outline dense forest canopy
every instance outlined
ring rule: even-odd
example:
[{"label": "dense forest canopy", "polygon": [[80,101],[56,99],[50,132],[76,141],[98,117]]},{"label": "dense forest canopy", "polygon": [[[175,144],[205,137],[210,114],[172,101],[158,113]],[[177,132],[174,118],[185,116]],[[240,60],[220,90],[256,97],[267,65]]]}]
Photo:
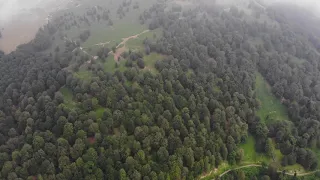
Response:
[{"label": "dense forest canopy", "polygon": [[[320,149],[320,68],[318,47],[319,41],[310,29],[304,31],[273,7],[265,9],[249,3],[255,17],[247,15],[240,7],[232,6],[228,11],[213,3],[211,5],[201,4],[191,8],[185,8],[180,5],[170,7],[166,1],[158,1],[138,17],[140,22],[149,26],[150,30],[161,29],[163,35],[154,42],[147,38],[143,41],[144,50],[123,52],[116,63],[115,72],[107,72],[101,64],[113,53],[117,54],[117,46],[100,48],[94,56],[83,50],[80,44],[86,42],[93,33],[88,29],[82,30],[77,39],[69,39],[63,34],[59,34],[64,44],[57,45],[54,36],[62,29],[85,27],[98,22],[113,26],[109,10],[102,7],[90,8],[84,16],[77,16],[69,12],[60,16],[39,30],[34,40],[18,47],[16,51],[6,55],[0,51],[0,179],[45,179],[52,180],[75,179],[120,179],[152,180],[172,179],[195,179],[205,172],[209,172],[225,162],[231,165],[240,164],[244,158],[244,151],[238,146],[246,142],[248,136],[255,136],[255,151],[266,154],[270,158],[274,157],[274,143],[283,156],[281,160],[281,166],[300,164],[305,170],[317,170],[318,162],[314,149]],[[273,93],[287,107],[290,120],[282,121],[272,121],[273,116],[259,117],[256,112],[261,107],[256,95],[256,73],[261,73],[270,85]],[[265,170],[258,171],[252,177],[262,179],[284,179],[285,173],[279,174],[272,164]],[[140,9],[140,4],[125,0],[116,11],[119,19],[125,18],[129,8]],[[144,61],[144,57],[156,52],[165,58],[154,63],[155,71],[146,71],[148,62]],[[75,75],[83,65],[87,65],[87,70],[93,76],[87,80]],[[243,171],[233,171],[225,179],[236,177],[245,179]],[[118,60],[125,61],[124,70],[117,68],[122,65]],[[261,21],[261,15],[268,17],[271,21]],[[271,123],[266,123],[261,119],[267,119]]]}]

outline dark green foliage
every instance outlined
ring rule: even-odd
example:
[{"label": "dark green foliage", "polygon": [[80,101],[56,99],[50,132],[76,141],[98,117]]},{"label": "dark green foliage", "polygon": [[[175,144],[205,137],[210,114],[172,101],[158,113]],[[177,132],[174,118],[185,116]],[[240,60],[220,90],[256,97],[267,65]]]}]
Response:
[{"label": "dark green foliage", "polygon": [[82,32],[79,36],[79,38],[80,38],[82,42],[84,42],[89,38],[91,33],[90,34],[90,30],[86,30]]},{"label": "dark green foliage", "polygon": [[[28,178],[61,179],[194,179],[204,172],[208,172],[226,160],[231,164],[239,164],[244,156],[238,145],[246,139],[249,131],[256,137],[256,150],[273,157],[272,137],[278,145],[283,156],[283,164],[291,165],[297,162],[309,170],[317,169],[316,155],[307,148],[319,146],[319,132],[318,89],[318,54],[306,46],[307,42],[301,37],[292,39],[290,30],[283,26],[275,30],[263,24],[242,21],[238,8],[232,7],[230,13],[219,13],[219,7],[212,11],[202,7],[190,10],[181,20],[178,15],[182,8],[177,6],[164,14],[165,5],[159,3],[141,15],[141,19],[150,21],[150,30],[161,26],[164,36],[155,43],[145,41],[146,54],[155,51],[167,56],[163,61],[157,61],[155,73],[144,70],[143,52],[133,52],[123,55],[128,59],[125,70],[117,71],[113,74],[105,73],[100,63],[88,63],[88,70],[93,78],[82,80],[73,75],[68,67],[71,60],[75,60],[77,69],[90,58],[74,50],[76,45],[72,42],[67,41],[65,53],[59,49],[54,56],[36,52],[47,49],[51,44],[50,32],[54,32],[55,28],[50,26],[40,30],[34,41],[20,47],[13,54],[0,56],[0,179]],[[270,83],[274,92],[288,108],[293,124],[280,121],[266,126],[255,114],[258,104],[253,94],[256,66]],[[277,167],[271,164],[266,172],[260,174],[255,171],[246,172],[233,171],[225,177],[243,179],[249,178],[278,179]],[[95,8],[89,10],[86,15],[111,22],[108,11],[104,11],[101,17]],[[249,42],[249,37],[264,37],[264,46],[253,47]],[[306,58],[305,62],[299,65],[288,63],[291,56]],[[96,54],[102,59],[106,59],[110,50],[103,47]],[[123,17],[125,9],[132,1],[126,2],[118,10],[119,16]],[[61,87],[71,89],[70,98],[59,91]],[[85,42],[91,33],[87,31],[79,36]],[[199,12],[209,14],[200,18],[196,18]],[[83,22],[89,21],[83,16]],[[111,51],[116,52],[116,46]]]}]

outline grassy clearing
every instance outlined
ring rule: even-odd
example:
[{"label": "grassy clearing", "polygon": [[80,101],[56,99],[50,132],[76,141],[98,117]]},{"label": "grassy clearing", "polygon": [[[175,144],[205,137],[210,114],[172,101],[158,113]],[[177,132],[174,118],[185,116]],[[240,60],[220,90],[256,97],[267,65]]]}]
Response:
[{"label": "grassy clearing", "polygon": [[317,157],[318,163],[320,163],[320,149],[316,148],[315,148],[310,149],[314,152]]},{"label": "grassy clearing", "polygon": [[225,163],[220,164],[217,168],[212,170],[208,175],[203,175],[206,176],[199,179],[203,180],[211,180],[215,178],[222,173],[230,169],[231,169],[231,167],[228,163],[224,162]]},{"label": "grassy clearing", "polygon": [[146,68],[152,72],[156,72],[156,70],[155,65],[156,61],[161,60],[165,57],[164,56],[160,54],[156,53],[152,53],[148,55],[146,55],[143,57],[145,64]]},{"label": "grassy clearing", "polygon": [[85,80],[90,80],[91,79],[93,75],[91,71],[85,70],[79,70],[79,71],[74,73],[75,76],[80,79]]},{"label": "grassy clearing", "polygon": [[105,108],[99,107],[101,108],[96,109],[95,111],[97,118],[102,118],[104,111],[105,113]]},{"label": "grassy clearing", "polygon": [[281,104],[280,100],[279,100],[273,95],[271,91],[271,87],[269,85],[264,79],[260,73],[256,73],[256,96],[260,103],[260,108],[257,112],[257,114],[261,119],[264,122],[268,124],[269,123],[280,120],[289,120],[288,116],[287,111],[284,105]]},{"label": "grassy clearing", "polygon": [[106,42],[110,41],[111,43],[107,47],[111,47],[122,41],[122,39],[133,35],[138,34],[149,28],[144,24],[140,24],[139,19],[139,15],[146,9],[152,6],[155,0],[147,0],[149,1],[141,0],[136,0],[140,4],[138,9],[129,8],[129,12],[124,13],[127,15],[121,19],[119,19],[116,11],[121,3],[121,1],[112,1],[111,4],[109,2],[103,1],[99,4],[103,3],[110,7],[111,13],[111,18],[113,22],[113,26],[100,25],[100,24],[90,27],[92,35],[89,38],[83,45],[85,47],[90,47],[97,43]]},{"label": "grassy clearing", "polygon": [[97,43],[106,42],[110,41],[111,43],[107,46],[112,46],[122,41],[122,38],[125,38],[133,35],[138,34],[147,29],[147,27],[138,23],[126,22],[122,22],[122,21],[118,23],[111,27],[99,28],[101,27],[94,27],[90,30],[93,35],[91,35],[88,39],[83,45],[85,47],[90,47]]},{"label": "grassy clearing", "polygon": [[64,100],[67,101],[72,101],[73,97],[72,91],[66,87],[62,87],[60,90],[60,91],[64,97]]},{"label": "grassy clearing", "polygon": [[117,62],[115,61],[113,56],[109,55],[111,56],[107,56],[109,57],[107,58],[105,63],[103,63],[103,65],[105,72],[108,72],[113,73],[117,70],[122,71],[120,72],[124,72],[126,69],[126,68],[125,64],[126,60],[120,60],[118,63],[118,69],[116,66]]},{"label": "grassy clearing", "polygon": [[127,41],[126,46],[129,49],[133,49],[143,50],[144,48],[143,42],[146,38],[152,42],[155,42],[158,38],[162,36],[162,29],[158,28],[158,29],[153,30],[140,35],[141,36],[137,36],[139,37],[135,39],[131,39]]},{"label": "grassy clearing", "polygon": [[73,100],[73,94],[71,90],[66,87],[62,87],[60,90],[60,91],[62,94],[64,98],[64,104],[69,108],[75,108],[78,104],[74,101]]},{"label": "grassy clearing", "polygon": [[293,165],[288,166],[284,167],[282,167],[281,166],[280,171],[285,170],[287,171],[285,172],[292,173],[296,172],[299,173],[306,173],[305,169],[299,164],[295,164]]},{"label": "grassy clearing", "polygon": [[244,157],[243,161],[246,162],[256,163],[267,162],[267,163],[270,162],[271,159],[269,158],[264,154],[257,153],[255,150],[255,140],[253,136],[249,136],[246,141],[245,143],[240,145],[240,148],[244,150]]},{"label": "grassy clearing", "polygon": [[303,59],[300,59],[294,56],[290,56],[290,57],[289,61],[296,64],[301,65],[307,60]]}]

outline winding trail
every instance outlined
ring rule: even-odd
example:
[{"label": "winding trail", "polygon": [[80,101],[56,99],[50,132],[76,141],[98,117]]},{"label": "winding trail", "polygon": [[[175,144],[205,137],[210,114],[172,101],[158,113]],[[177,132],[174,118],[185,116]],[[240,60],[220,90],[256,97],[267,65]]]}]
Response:
[{"label": "winding trail", "polygon": [[[82,52],[92,58],[87,61],[87,62],[89,65],[92,61],[93,60],[97,59],[97,56],[94,56],[90,54],[86,51],[85,51],[83,47],[79,46],[80,47],[76,47],[72,52],[77,51],[75,50],[80,49]],[[78,46],[76,42],[72,40],[67,38],[68,37],[64,37],[65,42],[66,41],[69,41],[75,45],[76,46]]]},{"label": "winding trail", "polygon": [[[297,173],[296,172],[296,176],[301,176],[299,177],[304,176],[305,176],[313,174],[319,171],[320,171],[320,170],[315,170],[317,171],[313,171],[305,173]],[[292,176],[294,176],[295,174],[295,173],[287,173],[286,171],[285,175]],[[276,172],[280,173],[283,171],[278,171]]]},{"label": "winding trail", "polygon": [[116,48],[120,47],[121,45],[125,45],[125,44],[128,40],[137,38],[141,35],[145,33],[149,32],[149,30],[146,30],[140,33],[126,38],[122,38],[122,42],[119,44],[118,45]]},{"label": "winding trail", "polygon": [[246,165],[231,169],[230,169],[219,175],[219,179],[220,178],[231,171],[236,170],[237,170],[249,167],[262,167],[262,165],[256,164],[248,164],[250,165]]},{"label": "winding trail", "polygon": [[[117,61],[121,55],[126,49],[126,47],[125,46],[127,41],[131,39],[135,39],[139,37],[141,35],[150,31],[151,30],[146,30],[140,33],[126,38],[122,38],[122,42],[119,44],[118,44],[116,48],[117,48],[115,53],[111,52],[108,53],[114,55],[114,60]],[[91,57],[91,59],[87,61],[87,63],[91,63],[93,59],[97,59],[97,56],[92,55],[85,51],[83,47],[79,46],[78,48],[78,46],[76,42],[72,40],[67,38],[68,37],[64,37],[65,42],[66,41],[69,41],[75,45],[76,46],[77,46],[72,52],[73,52],[78,49],[79,49],[85,54]],[[103,47],[107,44],[108,44],[113,41],[107,41],[109,42],[101,43],[93,44],[96,46],[103,46]],[[120,47],[121,46],[123,47]]]},{"label": "winding trail", "polygon": [[[116,46],[117,49],[115,53],[113,53],[114,57],[114,60],[117,61],[118,61],[119,58],[124,51],[125,53],[126,47],[126,42],[131,39],[135,39],[139,37],[141,35],[150,31],[151,30],[146,30],[140,33],[126,38],[122,38],[122,42]],[[111,51],[110,53],[112,53]]]},{"label": "winding trail", "polygon": [[264,10],[266,10],[266,7],[261,4],[255,0],[252,1],[256,3],[255,4],[262,8]]},{"label": "winding trail", "polygon": [[103,46],[103,47],[111,42],[112,41],[107,41],[109,42],[101,43],[93,44],[96,46]]},{"label": "winding trail", "polygon": [[[224,172],[218,176],[218,179],[232,171],[241,169],[251,167],[264,167],[260,164],[248,164],[250,165],[245,165],[238,167],[230,169]],[[290,173],[286,172],[283,174],[290,176],[295,176],[295,175],[300,177],[310,175],[320,171],[320,168],[319,170],[311,171],[312,172],[300,173]],[[209,173],[208,174],[208,175],[201,176],[199,179],[202,179],[206,177],[212,175],[210,174],[215,173],[219,170],[217,169],[215,169]],[[276,172],[280,173],[284,172],[279,170]]]}]

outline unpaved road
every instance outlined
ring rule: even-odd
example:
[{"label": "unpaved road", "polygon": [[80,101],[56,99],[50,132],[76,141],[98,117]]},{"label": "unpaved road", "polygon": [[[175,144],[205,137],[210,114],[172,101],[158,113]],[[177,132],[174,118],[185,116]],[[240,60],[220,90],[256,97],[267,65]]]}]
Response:
[{"label": "unpaved road", "polygon": [[249,165],[242,166],[232,169],[228,170],[223,173],[219,175],[219,179],[220,178],[231,171],[236,170],[237,170],[249,167],[262,167],[262,165],[256,164],[251,164]]},{"label": "unpaved road", "polygon": [[[228,170],[224,172],[218,176],[220,178],[230,172],[234,170],[237,170],[250,167],[262,167],[262,165],[258,164],[248,164],[250,165],[246,165],[231,169]],[[297,176],[301,177],[304,176],[310,175],[315,173],[319,171],[320,171],[320,170],[315,170],[315,171],[303,173],[296,173],[296,175]],[[291,176],[295,176],[295,174],[295,173],[292,173],[285,172],[286,175]],[[206,176],[201,176],[200,179],[202,179],[206,177]],[[218,170],[219,169],[215,169],[214,172],[216,173]],[[281,173],[283,172],[279,170],[276,172]],[[208,176],[214,171],[211,171],[207,176]]]},{"label": "unpaved road", "polygon": [[[137,38],[141,35],[145,33],[149,32],[149,30],[146,30],[140,33],[126,38],[122,38],[122,42],[116,47],[117,49],[115,53],[113,53],[114,55],[114,60],[117,61],[118,61],[119,58],[124,51],[125,53],[126,47],[126,43],[128,40]],[[118,47],[123,46],[120,48]]]}]

